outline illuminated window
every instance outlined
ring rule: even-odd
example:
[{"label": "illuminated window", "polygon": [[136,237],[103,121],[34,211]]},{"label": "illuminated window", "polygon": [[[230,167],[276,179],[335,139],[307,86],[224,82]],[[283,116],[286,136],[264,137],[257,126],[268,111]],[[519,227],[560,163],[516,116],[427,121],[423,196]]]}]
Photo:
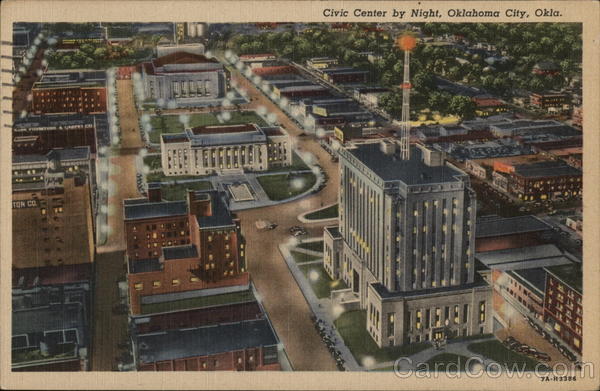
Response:
[{"label": "illuminated window", "polygon": [[199,278],[194,276],[192,277],[190,277],[190,282],[198,282],[199,280]]},{"label": "illuminated window", "polygon": [[137,290],[142,290],[143,288],[143,283],[135,283],[134,285],[134,289]]},{"label": "illuminated window", "polygon": [[153,288],[159,288],[161,286],[161,282],[159,281],[153,281]]},{"label": "illuminated window", "polygon": [[172,285],[176,286],[179,285],[180,285],[180,280],[178,279],[173,279],[172,281]]}]

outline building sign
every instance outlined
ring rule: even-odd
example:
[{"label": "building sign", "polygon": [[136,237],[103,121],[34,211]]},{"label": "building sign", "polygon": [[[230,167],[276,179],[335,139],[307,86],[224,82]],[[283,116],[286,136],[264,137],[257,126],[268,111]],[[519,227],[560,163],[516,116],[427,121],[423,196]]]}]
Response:
[{"label": "building sign", "polygon": [[13,209],[35,208],[39,207],[39,201],[36,199],[31,199],[29,200],[21,200],[13,201],[12,206]]}]

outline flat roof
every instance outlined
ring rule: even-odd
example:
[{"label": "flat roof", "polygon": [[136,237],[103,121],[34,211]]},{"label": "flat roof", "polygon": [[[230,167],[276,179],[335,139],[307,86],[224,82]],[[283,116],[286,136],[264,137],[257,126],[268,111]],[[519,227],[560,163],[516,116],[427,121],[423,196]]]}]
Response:
[{"label": "flat roof", "polygon": [[205,126],[186,129],[185,133],[171,134],[161,134],[163,142],[167,143],[176,142],[184,142],[189,141],[193,147],[224,145],[233,145],[253,143],[265,143],[267,140],[267,135],[262,128],[253,123],[248,124],[211,126]]},{"label": "flat roof", "polygon": [[165,260],[183,259],[190,258],[198,258],[198,252],[196,246],[192,244],[189,245],[177,246],[167,247],[163,247],[163,255]]},{"label": "flat roof", "polygon": [[556,266],[546,267],[546,270],[555,276],[563,282],[580,293],[582,293],[582,269],[580,263],[571,262],[573,263],[562,265]]},{"label": "flat roof", "polygon": [[162,269],[162,265],[158,258],[150,258],[148,259],[141,259],[137,260],[133,259],[129,259],[129,272],[133,274],[142,273],[153,272],[158,271]]},{"label": "flat roof", "polygon": [[80,264],[74,264],[58,266],[33,267],[29,268],[13,268],[12,273],[13,288],[18,288],[27,289],[35,286],[58,285],[73,283],[86,282],[91,281],[91,271],[92,267],[91,263],[84,263]]},{"label": "flat roof", "polygon": [[236,351],[255,347],[276,345],[278,341],[271,327],[266,319],[261,319],[227,324],[222,324],[215,326],[208,326],[191,329],[177,330],[141,335],[137,337],[137,346],[140,362],[148,363],[172,360],[182,358],[213,355],[221,353]]},{"label": "flat roof", "polygon": [[457,177],[464,177],[466,174],[445,164],[441,166],[432,167],[427,165],[421,160],[422,152],[419,148],[415,147],[411,148],[410,160],[406,161],[402,160],[396,155],[387,155],[381,151],[379,143],[369,143],[365,144],[361,144],[346,150],[365,165],[384,181],[401,181],[408,185],[430,184],[460,181]]},{"label": "flat roof", "polygon": [[175,216],[183,216],[187,214],[187,203],[185,200],[181,201],[172,201],[150,202],[146,200],[136,199],[130,200],[124,200],[124,216],[125,220],[132,220],[156,218]]},{"label": "flat roof", "polygon": [[512,270],[508,272],[512,277],[517,279],[524,283],[529,285],[537,290],[540,295],[538,296],[542,297],[545,291],[546,272],[544,268],[539,267],[539,268],[524,269],[518,270]]},{"label": "flat roof", "polygon": [[208,216],[197,215],[196,216],[200,229],[222,227],[234,225],[233,217],[227,204],[224,199],[224,194],[220,194],[218,190],[202,190],[194,192],[197,198],[206,195],[210,197],[212,215]]},{"label": "flat roof", "polygon": [[403,298],[408,298],[417,296],[421,296],[447,293],[473,289],[474,288],[489,286],[487,282],[476,272],[474,282],[470,284],[465,284],[457,286],[453,286],[440,288],[434,288],[417,290],[390,292],[382,283],[372,283],[370,284],[377,293],[382,299]]},{"label": "flat roof", "polygon": [[520,176],[532,178],[543,177],[568,176],[581,176],[582,174],[581,170],[575,168],[562,161],[545,161],[536,163],[516,165],[515,168],[515,173]]},{"label": "flat roof", "polygon": [[53,305],[42,307],[36,307],[12,312],[12,335],[16,335],[33,333],[54,330],[61,330],[80,327],[84,324],[83,315],[83,309],[81,303],[68,303],[66,304]]},{"label": "flat roof", "polygon": [[545,245],[532,246],[491,251],[483,252],[478,252],[474,257],[488,268],[500,270],[518,270],[560,265],[572,263],[575,259],[573,255],[563,252],[559,248],[552,244],[543,244]]},{"label": "flat roof", "polygon": [[325,227],[325,229],[329,232],[332,237],[337,239],[342,238],[342,236],[339,230],[339,227],[337,226],[332,226],[330,227]]},{"label": "flat roof", "polygon": [[[255,302],[256,298],[251,290],[244,287],[239,287],[243,290],[232,291],[219,294],[209,294],[197,296],[206,292],[191,291],[183,292],[175,292],[161,295],[147,296],[143,298],[141,309],[143,315],[160,313],[221,306],[242,303]],[[146,302],[152,300],[154,302]]]},{"label": "flat roof", "polygon": [[497,216],[489,216],[478,218],[476,226],[476,238],[482,238],[508,235],[551,230],[553,227],[536,216],[530,215],[505,218]]}]

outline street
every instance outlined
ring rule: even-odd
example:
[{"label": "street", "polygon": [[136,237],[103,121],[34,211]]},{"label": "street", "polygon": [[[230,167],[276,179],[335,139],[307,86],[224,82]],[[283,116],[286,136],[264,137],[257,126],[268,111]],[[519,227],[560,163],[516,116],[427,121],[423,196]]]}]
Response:
[{"label": "street", "polygon": [[93,371],[108,371],[116,369],[116,358],[122,353],[118,346],[127,339],[127,315],[123,313],[113,313],[113,307],[119,304],[117,281],[125,281],[125,274],[124,251],[126,247],[123,229],[124,225],[123,221],[122,200],[128,198],[139,197],[136,182],[136,167],[135,160],[138,150],[142,145],[133,95],[132,82],[128,80],[117,80],[117,89],[120,127],[122,134],[121,147],[113,149],[110,159],[109,188],[108,206],[109,206],[108,223],[109,230],[107,242],[103,245],[97,247],[97,255],[95,263],[95,288],[92,366]]}]

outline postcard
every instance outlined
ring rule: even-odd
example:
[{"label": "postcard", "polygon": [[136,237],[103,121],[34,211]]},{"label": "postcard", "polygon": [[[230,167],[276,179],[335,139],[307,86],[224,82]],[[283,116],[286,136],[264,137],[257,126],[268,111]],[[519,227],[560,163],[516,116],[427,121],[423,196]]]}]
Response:
[{"label": "postcard", "polygon": [[127,1],[10,1],[2,3],[1,232],[2,277],[1,380],[6,389],[507,389],[598,389],[598,260],[599,3],[590,1],[515,2],[285,1]]}]

